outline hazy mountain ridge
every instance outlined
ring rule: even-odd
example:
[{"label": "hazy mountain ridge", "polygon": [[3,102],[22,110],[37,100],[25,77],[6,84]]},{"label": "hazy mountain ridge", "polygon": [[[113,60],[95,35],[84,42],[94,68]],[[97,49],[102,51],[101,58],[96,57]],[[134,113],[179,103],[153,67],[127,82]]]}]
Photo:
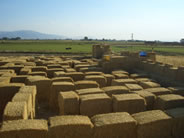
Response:
[{"label": "hazy mountain ridge", "polygon": [[34,31],[28,30],[20,30],[18,31],[9,31],[11,32],[5,31],[0,31],[0,38],[6,37],[10,38],[21,37],[21,39],[65,39],[68,37],[57,35],[51,34],[47,34]]}]

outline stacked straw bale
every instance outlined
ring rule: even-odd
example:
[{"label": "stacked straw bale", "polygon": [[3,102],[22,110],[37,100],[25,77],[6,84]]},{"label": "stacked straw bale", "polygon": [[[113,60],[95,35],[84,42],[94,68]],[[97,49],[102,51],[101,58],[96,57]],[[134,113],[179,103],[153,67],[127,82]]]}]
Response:
[{"label": "stacked straw bale", "polygon": [[77,90],[81,89],[94,88],[99,88],[99,84],[95,81],[81,80],[82,81],[78,81],[74,83],[75,85],[75,89]]},{"label": "stacked straw bale", "polygon": [[40,72],[42,71],[38,72],[31,72],[27,74],[30,76],[40,76],[47,77],[47,76],[46,72]]},{"label": "stacked straw bale", "polygon": [[114,74],[116,80],[117,79],[128,79],[130,77],[126,74]]},{"label": "stacked straw bale", "polygon": [[49,78],[53,78],[54,77],[54,73],[57,72],[64,71],[64,69],[60,68],[49,68],[51,69],[47,69],[47,75]]},{"label": "stacked straw bale", "polygon": [[136,123],[135,119],[130,116],[127,112],[119,112],[121,113],[116,113],[102,114],[93,116],[91,119],[94,125],[94,136],[92,137],[99,138],[136,138]]},{"label": "stacked straw bale", "polygon": [[84,89],[76,90],[76,93],[80,96],[90,94],[104,94],[105,93],[102,89],[98,88],[87,88],[89,89]]},{"label": "stacked straw bale", "polygon": [[49,119],[50,125],[49,134],[49,138],[66,138],[64,137],[71,138],[92,138],[93,129],[93,125],[90,120],[87,116],[71,116],[67,115],[69,116],[60,116],[52,117]]},{"label": "stacked straw bale", "polygon": [[103,76],[105,77],[107,81],[106,86],[111,86],[113,78],[114,79],[115,79],[114,75],[108,74],[104,74]]},{"label": "stacked straw bale", "polygon": [[11,78],[10,82],[13,83],[25,83],[26,80],[28,76],[26,75],[19,75],[21,76],[17,76],[11,77]]},{"label": "stacked straw bale", "polygon": [[17,120],[4,122],[0,131],[0,138],[47,138],[48,136],[48,125],[46,120],[38,120],[34,119],[36,120]]},{"label": "stacked straw bale", "polygon": [[8,102],[8,103],[5,108],[3,116],[3,121],[15,120],[22,119],[28,119],[27,109],[27,105],[26,102]]},{"label": "stacked straw bale", "polygon": [[32,72],[46,72],[47,71],[47,67],[43,66],[36,66],[31,68]]},{"label": "stacked straw bale", "polygon": [[75,92],[71,91],[67,92],[60,92],[58,97],[59,109],[59,114],[62,115],[75,115],[79,114],[79,97]]},{"label": "stacked straw bale", "polygon": [[146,107],[146,104],[144,98],[141,97],[137,94],[123,94],[119,95],[114,95],[112,96],[113,102],[113,111],[116,112],[127,112],[131,114],[136,113],[143,111],[145,111]]},{"label": "stacked straw bale", "polygon": [[83,74],[85,73],[79,72],[68,72],[65,74],[66,77],[70,77],[75,81],[83,80],[85,75]]},{"label": "stacked straw bale", "polygon": [[127,87],[123,86],[106,86],[108,87],[104,87],[101,89],[105,91],[105,92],[108,96],[112,97],[112,95],[117,94],[128,94],[129,93],[129,89]]},{"label": "stacked straw bale", "polygon": [[84,79],[89,80],[96,81],[99,85],[101,87],[105,87],[107,82],[106,78],[104,76],[100,75],[89,75],[84,77],[86,78]]},{"label": "stacked straw bale", "polygon": [[134,91],[138,91],[143,89],[140,85],[136,84],[125,84],[125,85],[130,91],[130,92]]},{"label": "stacked straw bale", "polygon": [[184,96],[184,87],[169,87],[168,89],[172,91],[173,94],[177,94],[183,96]]},{"label": "stacked straw bale", "polygon": [[58,72],[54,72],[54,77],[65,77],[65,72],[64,71],[60,71]]},{"label": "stacked straw bale", "polygon": [[160,110],[153,110],[151,111],[147,111],[134,114],[132,116],[137,122],[138,123],[137,130],[137,138],[170,138],[172,137],[171,132],[172,134],[172,118],[170,117],[162,111]]},{"label": "stacked straw bale", "polygon": [[54,79],[53,77],[51,81],[54,82],[74,82],[72,78],[70,77],[55,77]]},{"label": "stacked straw bale", "polygon": [[148,77],[148,75],[143,73],[134,73],[136,74],[132,74],[131,73],[130,78],[136,79],[137,78],[143,78]]},{"label": "stacked straw bale", "polygon": [[154,107],[154,109],[159,109],[164,110],[174,108],[180,107],[184,107],[184,97],[179,95],[172,94],[168,94],[166,95],[161,95],[157,97]]},{"label": "stacked straw bale", "polygon": [[169,89],[162,87],[158,87],[160,88],[151,88],[145,89],[149,92],[150,92],[155,95],[158,96],[160,95],[171,94],[171,91]]},{"label": "stacked straw bale", "polygon": [[126,71],[122,70],[114,70],[116,71],[112,71],[112,73],[113,75],[118,74],[124,74],[128,75],[130,74]]},{"label": "stacked straw bale", "polygon": [[149,81],[151,82],[142,82],[138,83],[145,89],[150,88],[156,88],[160,87],[160,84],[153,82]]},{"label": "stacked straw bale", "polygon": [[184,130],[183,132],[184,128],[184,108],[172,108],[174,109],[170,109],[165,111],[167,114],[173,118],[172,134],[172,137],[175,138],[182,138],[184,135]]},{"label": "stacked straw bale", "polygon": [[135,93],[139,95],[145,99],[146,103],[146,109],[148,110],[152,110],[154,108],[154,104],[156,99],[156,96],[153,94],[145,90],[141,90],[139,91],[135,91]]},{"label": "stacked straw bale", "polygon": [[124,86],[126,84],[136,84],[137,82],[133,79],[115,79],[113,80],[112,81],[112,85],[115,86]]},{"label": "stacked straw bale", "polygon": [[112,101],[110,97],[105,94],[87,94],[89,95],[84,95],[80,96],[80,114],[82,115],[86,115],[90,117],[91,117],[97,114],[109,113],[112,112]]},{"label": "stacked straw bale", "polygon": [[103,75],[105,73],[101,72],[85,72],[85,74],[86,76],[91,75]]}]

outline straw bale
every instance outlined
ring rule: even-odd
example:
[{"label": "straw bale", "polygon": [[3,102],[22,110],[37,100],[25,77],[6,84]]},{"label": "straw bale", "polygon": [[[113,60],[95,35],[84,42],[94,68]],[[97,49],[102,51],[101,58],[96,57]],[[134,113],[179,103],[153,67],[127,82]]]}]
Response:
[{"label": "straw bale", "polygon": [[177,94],[183,96],[184,96],[184,87],[168,87],[168,89],[172,91],[173,94]]},{"label": "straw bale", "polygon": [[184,134],[184,130],[183,132],[184,128],[184,108],[172,108],[174,109],[170,109],[165,111],[166,113],[167,114],[173,118],[173,124],[172,128],[173,126],[172,133],[172,137],[175,138],[183,138]]},{"label": "straw bale", "polygon": [[149,82],[154,80],[147,78],[137,78],[134,80],[136,80],[138,84],[142,82]]},{"label": "straw bale", "polygon": [[106,86],[111,86],[112,80],[115,79],[114,75],[108,74],[104,74],[103,76],[105,77],[107,81]]},{"label": "straw bale", "polygon": [[67,92],[60,92],[58,96],[59,112],[60,115],[75,115],[79,114],[79,96],[73,91],[69,91]]},{"label": "straw bale", "polygon": [[79,71],[80,72],[84,72],[82,73],[89,72],[89,68],[87,67],[82,67],[84,68],[80,68]]},{"label": "straw bale", "polygon": [[96,115],[91,118],[91,120],[94,125],[94,136],[92,137],[99,138],[136,138],[136,123],[135,119],[130,116],[127,112],[123,112],[119,113],[112,113]]},{"label": "straw bale", "polygon": [[139,91],[135,91],[135,93],[139,95],[145,99],[146,103],[146,109],[148,110],[152,110],[153,109],[156,97],[155,95],[145,90],[141,90]]},{"label": "straw bale", "polygon": [[118,74],[124,74],[128,75],[130,74],[126,71],[122,70],[115,70],[117,71],[112,71],[112,73],[113,75]]},{"label": "straw bale", "polygon": [[36,92],[37,94],[36,86],[24,86],[19,89],[19,93],[30,93],[32,96],[32,113],[33,115],[31,116],[35,117],[36,113],[35,110],[37,101],[36,98]]},{"label": "straw bale", "polygon": [[13,97],[19,90],[22,86],[24,86],[23,84],[15,83],[17,84],[13,83],[9,83],[11,84],[1,84],[0,87],[0,122],[2,119],[2,117],[4,110],[5,107],[8,102],[11,101],[11,100]]},{"label": "straw bale", "polygon": [[150,88],[146,89],[147,91],[152,93],[153,94],[157,96],[167,94],[171,94],[171,91],[169,89],[162,87],[158,87],[160,88]]},{"label": "straw bale", "polygon": [[86,88],[88,89],[84,89],[76,90],[76,92],[79,96],[83,95],[92,94],[98,94],[103,93],[101,94],[105,93],[102,89],[98,88]]},{"label": "straw bale", "polygon": [[47,121],[45,120],[38,120],[34,119],[36,120],[18,120],[8,121],[3,123],[2,128],[0,131],[0,137],[3,138],[47,138],[48,136],[48,128]]},{"label": "straw bale", "polygon": [[32,69],[32,72],[46,72],[47,71],[47,67],[43,66],[34,66],[36,67],[32,67],[31,71]]},{"label": "straw bale", "polygon": [[90,66],[87,62],[86,64],[80,65],[80,64],[75,66],[76,71],[79,71],[81,69],[79,68],[89,67]]},{"label": "straw bale", "polygon": [[101,87],[105,87],[107,82],[106,78],[104,76],[100,75],[89,75],[84,77],[86,78],[84,79],[89,80],[96,81],[99,85]]},{"label": "straw bale", "polygon": [[86,77],[88,75],[103,75],[105,73],[101,72],[85,72]]},{"label": "straw bale", "polygon": [[108,87],[103,87],[102,90],[104,90],[107,95],[111,97],[113,96],[111,95],[118,94],[125,94],[129,93],[129,91],[127,87],[123,86],[106,86]]},{"label": "straw bale", "polygon": [[29,68],[23,68],[21,69],[19,74],[22,75],[28,75],[31,71],[31,69]]},{"label": "straw bale", "polygon": [[112,96],[113,104],[113,111],[116,112],[127,112],[131,114],[136,113],[143,111],[145,111],[146,107],[146,106],[144,98],[143,98],[137,94],[123,94],[119,95],[114,95]]},{"label": "straw bale", "polygon": [[95,115],[98,114],[108,113],[112,112],[112,101],[110,97],[105,94],[87,94],[89,95],[84,95],[80,96],[80,114],[82,115],[86,115],[90,117]]},{"label": "straw bale", "polygon": [[33,110],[32,106],[33,108],[32,101],[32,94],[30,93],[21,93],[23,92],[19,93],[20,92],[16,93],[14,97],[12,98],[12,102],[26,102],[27,106],[27,112],[28,118],[31,118],[32,120],[33,116]]},{"label": "straw bale", "polygon": [[60,116],[52,117],[49,119],[50,123],[49,136],[49,138],[66,138],[64,137],[71,138],[92,138],[93,129],[93,125],[90,120],[87,116],[76,116],[69,115],[65,116]]},{"label": "straw bale", "polygon": [[11,77],[11,78],[10,82],[13,83],[25,83],[26,80],[28,76],[26,75],[19,75],[21,76],[17,76]]},{"label": "straw bale", "polygon": [[35,85],[36,85],[37,91],[37,96],[38,102],[47,101],[49,100],[50,94],[51,80],[48,78],[41,76],[29,76],[26,81],[26,84],[30,86]]},{"label": "straw bale", "polygon": [[28,119],[27,110],[27,106],[26,102],[22,101],[18,102],[8,102],[8,103],[5,108],[4,111],[3,117],[3,121],[13,120],[24,119]]},{"label": "straw bale", "polygon": [[66,75],[66,77],[70,77],[75,81],[83,80],[85,75],[83,74],[85,73],[79,72],[68,72],[64,75]]},{"label": "straw bale", "polygon": [[126,74],[114,74],[115,78],[118,79],[128,79],[130,77]]},{"label": "straw bale", "polygon": [[57,68],[61,68],[61,65],[59,64],[51,64],[46,66],[48,67],[46,68],[50,69]]},{"label": "straw bale", "polygon": [[75,90],[75,85],[71,82],[53,82],[51,87],[51,91],[49,103],[52,110],[58,111],[59,110],[58,103],[58,99],[57,101],[59,93],[60,92],[72,91]]},{"label": "straw bale", "polygon": [[149,81],[151,82],[142,82],[138,83],[145,89],[150,88],[156,88],[160,87],[160,84],[153,82]]},{"label": "straw bale", "polygon": [[76,70],[72,68],[67,68],[66,67],[65,72],[76,72]]},{"label": "straw bale", "polygon": [[135,74],[131,74],[130,77],[131,78],[135,79],[138,78],[143,78],[148,77],[148,75],[143,73],[133,73]]},{"label": "straw bale", "polygon": [[137,138],[170,138],[172,137],[171,132],[172,134],[172,118],[170,117],[162,111],[160,110],[153,110],[151,111],[147,111],[134,114],[132,116],[137,122],[138,123],[137,130]]},{"label": "straw bale", "polygon": [[10,83],[10,81],[11,77],[0,77],[0,83]]},{"label": "straw bale", "polygon": [[137,82],[135,80],[131,79],[116,79],[112,80],[112,85],[115,86],[124,86],[126,84],[136,84]]},{"label": "straw bale", "polygon": [[53,83],[54,82],[74,82],[72,78],[70,77],[56,77],[51,79]]},{"label": "straw bale", "polygon": [[143,89],[140,85],[136,84],[125,84],[125,85],[130,91],[130,92],[134,91],[138,91]]},{"label": "straw bale", "polygon": [[11,69],[4,69],[6,70],[1,69],[0,72],[1,73],[8,73],[6,72],[11,73],[13,73],[14,75],[15,71]]},{"label": "straw bale", "polygon": [[47,77],[47,76],[46,72],[40,72],[42,71],[38,72],[32,72],[28,73],[28,75],[33,76],[42,76]]},{"label": "straw bale", "polygon": [[54,72],[54,77],[65,77],[65,72],[64,71],[60,71],[58,72]]},{"label": "straw bale", "polygon": [[53,78],[54,77],[54,73],[57,72],[64,71],[64,69],[60,68],[49,68],[51,69],[47,69],[47,75],[49,78]]},{"label": "straw bale", "polygon": [[179,95],[172,94],[168,94],[166,95],[162,95],[158,96],[155,102],[154,109],[159,109],[164,110],[174,108],[180,107],[184,107],[184,97]]},{"label": "straw bale", "polygon": [[19,74],[21,69],[25,67],[22,65],[11,65],[13,66],[8,66],[8,69],[13,70],[14,70],[16,74]]},{"label": "straw bale", "polygon": [[77,90],[81,89],[94,88],[99,88],[99,84],[95,81],[81,80],[82,81],[78,81],[74,83],[75,85],[75,89]]}]

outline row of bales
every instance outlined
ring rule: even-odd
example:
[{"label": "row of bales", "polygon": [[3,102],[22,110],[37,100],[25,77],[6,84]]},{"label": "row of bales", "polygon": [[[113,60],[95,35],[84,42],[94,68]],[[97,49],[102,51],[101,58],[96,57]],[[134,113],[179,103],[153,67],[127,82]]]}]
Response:
[{"label": "row of bales", "polygon": [[[141,137],[139,138],[156,137],[183,137],[184,119],[184,87],[164,87],[155,80],[149,77],[149,75],[145,72],[130,73],[121,69],[112,71],[109,73],[105,73],[103,63],[107,62],[79,57],[53,56],[20,57],[0,57],[0,117],[2,124],[0,131],[0,138],[13,138],[34,137],[38,138],[47,137],[57,138],[62,137],[87,137],[104,138],[123,137],[128,138]],[[117,56],[113,58],[120,63],[125,64],[116,59],[124,58]]]}]

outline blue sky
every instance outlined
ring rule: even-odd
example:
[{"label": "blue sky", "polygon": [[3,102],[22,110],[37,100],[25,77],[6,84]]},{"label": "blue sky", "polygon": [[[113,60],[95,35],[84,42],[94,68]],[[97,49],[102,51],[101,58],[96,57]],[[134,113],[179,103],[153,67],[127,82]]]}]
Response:
[{"label": "blue sky", "polygon": [[122,39],[130,39],[131,33],[134,33],[134,38],[142,40],[151,40],[174,41],[178,41],[182,38],[184,38],[184,0],[0,0],[0,31],[30,30],[39,31],[39,32],[63,35],[68,37],[87,36],[95,38]]}]

